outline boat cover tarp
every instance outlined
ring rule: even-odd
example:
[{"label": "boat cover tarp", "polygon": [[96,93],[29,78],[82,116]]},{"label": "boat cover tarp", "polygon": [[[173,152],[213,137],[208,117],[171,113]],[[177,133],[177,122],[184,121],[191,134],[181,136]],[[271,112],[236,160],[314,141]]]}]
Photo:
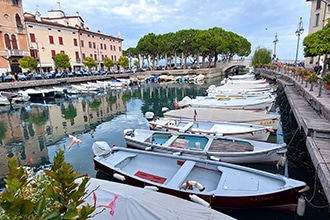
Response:
[{"label": "boat cover tarp", "polygon": [[[189,219],[212,220],[219,219],[230,220],[234,218],[212,209],[193,202],[162,193],[157,192],[149,189],[140,188],[124,184],[93,178],[91,178],[87,189],[89,194],[85,201],[91,205],[94,203],[92,191],[99,187],[95,192],[96,194],[96,206],[104,205],[108,205],[113,208],[108,208],[101,213],[93,217],[92,219],[116,219],[120,220],[131,219],[176,219],[189,220]],[[102,210],[102,208],[97,208],[95,212],[96,213]]]}]

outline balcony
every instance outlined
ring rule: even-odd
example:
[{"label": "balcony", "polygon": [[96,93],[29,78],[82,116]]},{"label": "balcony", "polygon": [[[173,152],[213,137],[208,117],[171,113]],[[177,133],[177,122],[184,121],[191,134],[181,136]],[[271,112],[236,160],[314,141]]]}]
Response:
[{"label": "balcony", "polygon": [[8,57],[15,56],[24,56],[24,51],[22,50],[7,50]]}]

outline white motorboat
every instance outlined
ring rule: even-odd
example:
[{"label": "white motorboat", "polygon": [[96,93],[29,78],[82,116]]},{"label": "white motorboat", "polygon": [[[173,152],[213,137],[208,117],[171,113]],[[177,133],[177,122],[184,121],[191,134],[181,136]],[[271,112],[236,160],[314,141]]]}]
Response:
[{"label": "white motorboat", "polygon": [[245,123],[249,124],[260,125],[270,127],[274,130],[277,130],[279,123],[281,117],[277,114],[270,114],[265,111],[256,112],[252,111],[242,110],[234,110],[210,108],[201,108],[188,107],[184,108],[163,112],[163,116],[166,118],[183,119],[192,119],[195,117],[200,121],[205,121],[222,122],[224,121],[238,123]]},{"label": "white motorboat", "polygon": [[250,140],[246,140],[235,138],[228,138],[195,134],[191,134],[174,132],[158,131],[146,129],[124,129],[124,136],[127,146],[140,149],[166,153],[183,155],[216,160],[224,162],[235,163],[239,164],[252,163],[278,164],[284,166],[286,159],[285,153],[287,153],[286,144],[279,144]]},{"label": "white motorboat", "polygon": [[263,141],[267,141],[271,131],[273,131],[268,127],[263,126],[248,124],[241,123],[221,122],[195,121],[193,119],[187,120],[172,119],[168,118],[160,117],[148,122],[150,127],[150,128],[154,130],[175,131],[183,133],[200,134],[216,136],[216,135],[224,137],[235,137],[245,139],[258,140]]}]

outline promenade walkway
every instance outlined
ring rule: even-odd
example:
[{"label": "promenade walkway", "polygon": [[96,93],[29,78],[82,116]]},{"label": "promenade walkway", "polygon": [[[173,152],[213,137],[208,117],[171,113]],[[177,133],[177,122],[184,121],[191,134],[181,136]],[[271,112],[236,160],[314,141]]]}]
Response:
[{"label": "promenade walkway", "polygon": [[299,77],[281,72],[263,69],[258,69],[263,77],[275,79],[282,85],[291,107],[293,113],[296,119],[301,131],[304,131],[306,138],[306,146],[308,150],[315,168],[315,169],[328,201],[330,204],[330,123],[330,95],[329,91],[322,89],[321,97],[319,91],[319,84],[315,83],[312,92],[311,89],[311,84]]}]

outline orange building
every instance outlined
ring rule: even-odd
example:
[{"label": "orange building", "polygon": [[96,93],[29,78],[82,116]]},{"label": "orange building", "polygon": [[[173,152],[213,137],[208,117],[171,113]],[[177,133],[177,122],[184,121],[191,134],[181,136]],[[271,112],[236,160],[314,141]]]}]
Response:
[{"label": "orange building", "polygon": [[26,32],[26,27],[24,21],[22,5],[22,0],[2,0],[0,4],[1,5],[0,10],[0,67],[0,75],[8,72],[17,73],[22,71],[19,67],[18,60],[24,56],[30,56]]}]

